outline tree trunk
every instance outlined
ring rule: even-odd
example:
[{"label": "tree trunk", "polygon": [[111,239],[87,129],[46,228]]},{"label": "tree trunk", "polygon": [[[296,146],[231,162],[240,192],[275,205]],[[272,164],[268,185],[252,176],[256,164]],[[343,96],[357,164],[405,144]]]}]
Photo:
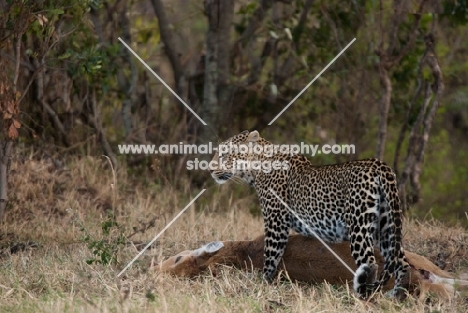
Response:
[{"label": "tree trunk", "polygon": [[[219,109],[217,91],[219,77],[218,76],[218,53],[219,49],[218,40],[220,3],[220,0],[207,0],[205,3],[205,13],[208,19],[208,25],[209,23],[206,39],[205,72],[202,111],[202,117],[208,125],[214,129],[219,129],[218,121]],[[208,132],[203,128],[201,140],[206,140]]]},{"label": "tree trunk", "polygon": [[414,45],[416,38],[419,33],[418,29],[420,24],[422,13],[426,4],[427,0],[422,0],[417,11],[414,15],[414,21],[407,43],[401,49],[397,49],[397,44],[398,32],[406,14],[404,7],[406,2],[399,0],[394,0],[393,5],[393,14],[387,40],[388,44],[384,50],[384,43],[383,10],[383,5],[382,0],[380,2],[380,33],[381,41],[376,53],[380,57],[379,68],[380,81],[382,88],[382,96],[380,101],[379,116],[379,129],[377,141],[376,158],[383,159],[385,152],[385,148],[387,137],[388,115],[391,106],[392,84],[390,77],[391,70],[410,50]]},{"label": "tree trunk", "polygon": [[[420,62],[419,74],[423,87],[426,91],[423,93],[424,97],[419,115],[410,132],[408,152],[406,157],[404,170],[399,180],[399,190],[402,195],[402,200],[403,208],[406,208],[408,197],[410,202],[410,206],[420,201],[420,184],[419,180],[423,165],[425,151],[429,140],[429,135],[444,89],[443,77],[435,50],[435,40],[433,35],[429,34],[424,38],[426,46],[426,52]],[[423,70],[426,66],[432,71],[432,81],[425,79],[422,74]],[[406,189],[408,181],[410,181],[411,192],[409,197],[404,196],[407,194]]]},{"label": "tree trunk", "polygon": [[[219,4],[220,11],[219,12],[219,24],[217,42],[218,40],[218,86],[217,90],[218,94],[218,104],[220,112],[219,121],[221,125],[225,125],[225,121],[231,111],[232,97],[233,89],[230,84],[231,78],[231,68],[230,64],[231,56],[230,52],[231,48],[230,38],[231,28],[234,10],[234,0],[221,0]],[[225,136],[219,128],[215,128],[216,130],[221,131],[220,135]]]},{"label": "tree trunk", "polygon": [[379,130],[377,143],[376,156],[377,158],[382,159],[384,158],[385,148],[387,136],[388,115],[391,103],[392,85],[386,65],[386,55],[381,56],[381,61],[379,65],[379,71],[380,81],[383,91],[380,102],[379,111]]},{"label": "tree trunk", "polygon": [[13,142],[11,140],[7,140],[0,143],[0,221],[3,219],[5,212],[6,205],[8,200],[8,167],[12,149]]},{"label": "tree trunk", "polygon": [[151,0],[152,5],[156,15],[158,22],[161,39],[164,44],[165,48],[165,52],[168,58],[174,73],[174,78],[177,87],[182,75],[182,66],[180,60],[180,54],[177,48],[175,37],[174,33],[170,29],[170,24],[169,22],[161,0]]},{"label": "tree trunk", "polygon": [[[137,94],[138,76],[139,72],[133,56],[126,48],[121,47],[124,60],[130,67],[130,76],[126,73],[127,67],[125,66],[118,71],[118,78],[119,87],[123,90],[125,90],[126,99],[123,100],[121,112],[122,116],[125,133],[127,138],[132,137],[134,129],[132,111],[136,105],[135,105]],[[123,10],[121,8],[120,16],[122,35],[123,40],[130,45],[132,41],[130,30],[130,23],[127,16],[127,4],[124,4]]]}]

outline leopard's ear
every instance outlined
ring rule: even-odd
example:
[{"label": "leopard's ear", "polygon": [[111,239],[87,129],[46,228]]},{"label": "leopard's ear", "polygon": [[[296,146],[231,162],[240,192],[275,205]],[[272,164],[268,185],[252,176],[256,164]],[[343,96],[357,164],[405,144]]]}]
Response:
[{"label": "leopard's ear", "polygon": [[253,130],[255,131],[250,132],[246,140],[248,142],[256,142],[261,138],[259,132],[257,130]]}]

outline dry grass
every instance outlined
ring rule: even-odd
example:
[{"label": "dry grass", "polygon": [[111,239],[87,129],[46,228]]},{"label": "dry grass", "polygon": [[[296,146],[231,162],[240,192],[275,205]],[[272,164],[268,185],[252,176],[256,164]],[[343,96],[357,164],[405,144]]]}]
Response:
[{"label": "dry grass", "polygon": [[[145,271],[152,258],[161,259],[186,249],[194,249],[207,240],[239,240],[253,238],[262,232],[262,220],[249,214],[246,204],[251,202],[251,196],[236,200],[232,193],[232,186],[212,187],[166,232],[156,244],[118,280],[115,275],[138,253],[134,245],[116,245],[115,240],[122,231],[134,243],[140,241],[147,242],[199,192],[187,186],[185,192],[176,192],[172,187],[132,181],[123,171],[118,171],[116,183],[105,159],[86,158],[69,161],[66,166],[58,167],[50,161],[28,157],[12,163],[12,204],[0,231],[0,312],[219,312],[361,312],[374,311],[397,312],[467,312],[467,303],[461,296],[446,304],[436,299],[409,299],[402,304],[379,296],[370,302],[359,301],[347,287],[338,287],[325,284],[311,286],[280,282],[270,285],[264,284],[257,273],[247,273],[224,267],[214,278],[210,273],[193,280],[177,278]],[[454,271],[467,272],[468,235],[463,228],[447,228],[436,222],[407,221],[405,225],[405,244],[408,249],[422,254]],[[118,247],[118,264],[106,265],[85,263],[94,256],[83,239],[87,233],[93,240]],[[108,235],[102,233],[101,223],[107,220],[108,210],[114,213],[121,228],[113,227]],[[148,176],[147,182],[155,178]]]}]

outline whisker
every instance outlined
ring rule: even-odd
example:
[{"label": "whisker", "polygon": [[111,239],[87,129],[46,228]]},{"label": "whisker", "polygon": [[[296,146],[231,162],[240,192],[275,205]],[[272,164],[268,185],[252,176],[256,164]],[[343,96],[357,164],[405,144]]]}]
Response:
[{"label": "whisker", "polygon": [[236,183],[246,186],[249,186],[249,184],[244,180],[236,176],[234,176],[230,179],[232,180]]}]

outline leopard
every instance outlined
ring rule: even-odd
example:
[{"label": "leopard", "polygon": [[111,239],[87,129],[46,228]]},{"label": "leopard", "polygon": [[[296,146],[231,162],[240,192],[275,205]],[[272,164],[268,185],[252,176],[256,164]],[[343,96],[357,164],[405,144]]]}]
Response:
[{"label": "leopard", "polygon": [[[308,237],[316,237],[330,243],[349,241],[352,256],[357,266],[353,279],[353,290],[362,298],[368,298],[386,284],[394,274],[395,280],[394,288],[389,292],[389,296],[401,299],[405,298],[410,279],[409,265],[402,244],[402,212],[395,171],[381,160],[375,158],[350,161],[338,164],[326,165],[315,165],[305,156],[296,151],[282,151],[272,147],[278,147],[260,136],[259,132],[246,130],[220,143],[210,163],[209,171],[216,183],[223,184],[229,181],[240,182],[255,188],[260,204],[264,225],[263,277],[269,283],[273,282],[286,247],[291,230]],[[374,246],[379,249],[385,261],[382,272],[378,278],[378,266],[374,252]]]}]

